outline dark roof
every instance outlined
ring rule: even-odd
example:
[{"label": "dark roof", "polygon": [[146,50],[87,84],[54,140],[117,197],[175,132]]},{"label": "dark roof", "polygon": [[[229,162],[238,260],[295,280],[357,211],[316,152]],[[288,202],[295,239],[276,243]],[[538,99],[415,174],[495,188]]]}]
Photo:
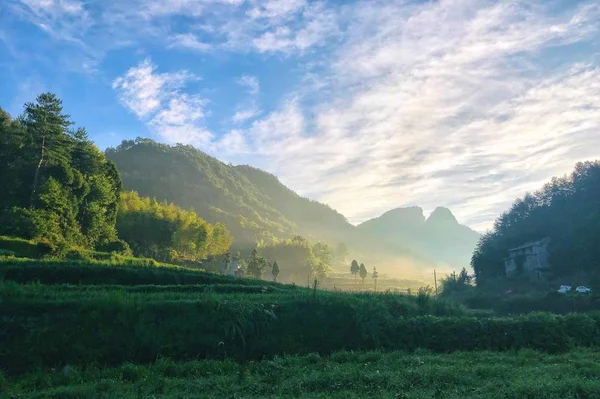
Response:
[{"label": "dark roof", "polygon": [[509,253],[514,251],[531,247],[535,246],[542,245],[550,241],[550,237],[547,237],[536,241],[530,242],[527,243],[515,248],[509,249]]}]

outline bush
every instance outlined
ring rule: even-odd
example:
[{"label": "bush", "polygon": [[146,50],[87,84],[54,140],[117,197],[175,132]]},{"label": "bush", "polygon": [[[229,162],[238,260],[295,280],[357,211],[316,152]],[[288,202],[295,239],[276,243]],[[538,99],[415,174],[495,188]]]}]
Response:
[{"label": "bush", "polygon": [[36,258],[40,258],[51,253],[53,249],[51,245],[45,242],[41,242],[37,243],[33,241],[23,239],[14,237],[10,237],[0,236],[0,250],[2,250],[11,253],[14,257]]},{"label": "bush", "polygon": [[406,318],[394,316],[391,300],[387,305],[359,296],[332,295],[327,301],[315,301],[310,295],[281,297],[262,302],[248,301],[245,297],[223,301],[218,298],[178,301],[143,301],[129,300],[124,295],[48,301],[7,296],[0,311],[0,368],[12,374],[25,372],[36,367],[55,367],[95,363],[116,364],[129,361],[137,363],[153,362],[158,356],[182,360],[229,357],[241,361],[279,355],[316,353],[324,355],[341,350],[414,350],[420,348],[441,352],[480,350],[504,351],[528,348],[552,353],[565,351],[575,346],[600,345],[600,315],[575,315],[563,316],[540,314],[510,318],[479,319],[466,317],[446,317],[424,316]]},{"label": "bush", "polygon": [[38,253],[41,257],[45,256],[50,255],[56,252],[56,246],[52,243],[48,241],[44,240],[42,240],[36,244],[36,248]]},{"label": "bush", "polygon": [[16,257],[16,253],[12,251],[3,249],[0,249],[0,256],[12,257]]},{"label": "bush", "polygon": [[126,241],[120,240],[113,241],[104,243],[97,248],[100,252],[114,253],[126,256],[131,256],[132,252],[129,246]]},{"label": "bush", "polygon": [[475,309],[492,309],[497,315],[514,315],[535,312],[550,312],[558,314],[565,314],[573,312],[583,312],[600,311],[600,296],[595,293],[585,295],[577,294],[570,294],[566,295],[553,292],[545,294],[534,293],[530,294],[521,294],[503,295],[483,293],[476,294],[464,299],[464,303],[470,308]]}]

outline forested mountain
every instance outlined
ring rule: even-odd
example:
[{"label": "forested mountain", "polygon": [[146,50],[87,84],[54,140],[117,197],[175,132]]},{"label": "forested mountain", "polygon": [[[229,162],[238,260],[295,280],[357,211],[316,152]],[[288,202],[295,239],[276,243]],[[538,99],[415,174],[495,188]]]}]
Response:
[{"label": "forested mountain", "polygon": [[254,245],[269,246],[280,240],[287,240],[299,235],[312,242],[323,241],[335,248],[340,243],[346,243],[354,253],[359,252],[379,259],[397,256],[409,257],[421,264],[427,264],[432,259],[458,266],[467,265],[479,235],[468,228],[459,224],[449,211],[439,207],[426,222],[420,208],[391,211],[380,218],[365,223],[359,227],[351,225],[344,216],[326,205],[300,196],[285,186],[273,175],[247,165],[236,166],[228,165],[201,151],[186,145],[169,146],[146,139],[139,139],[124,142],[116,148],[107,148],[106,157],[117,165],[125,189],[136,191],[141,195],[175,203],[185,209],[193,209],[203,218],[212,223],[223,222],[234,238],[234,250]]},{"label": "forested mountain", "polygon": [[191,146],[183,145],[171,146],[140,138],[130,141],[125,141],[116,148],[108,148],[105,156],[116,164],[126,189],[136,191],[141,195],[172,202],[186,209],[193,209],[210,223],[224,223],[232,234],[237,245],[271,244],[280,239],[289,239],[298,234],[312,240],[325,240],[332,244],[346,240],[352,241],[357,232],[354,226],[347,222],[345,217],[326,205],[301,197],[286,187],[274,176],[253,167],[228,165]]},{"label": "forested mountain", "polygon": [[572,276],[578,274],[596,274],[600,268],[600,161],[577,163],[573,172],[568,176],[554,178],[541,189],[514,202],[511,208],[496,220],[493,229],[482,237],[472,258],[472,265],[475,271],[478,285],[482,285],[499,278],[504,278],[505,274],[503,259],[508,254],[508,250],[528,242],[547,237],[551,239],[549,247],[551,273],[553,277]]},{"label": "forested mountain", "polygon": [[357,227],[366,233],[376,235],[385,239],[390,243],[407,247],[413,252],[431,259],[447,263],[454,266],[468,265],[472,252],[480,238],[480,234],[466,226],[460,224],[449,209],[441,207],[436,208],[426,220],[423,209],[419,207],[393,209],[376,218],[364,222]]}]

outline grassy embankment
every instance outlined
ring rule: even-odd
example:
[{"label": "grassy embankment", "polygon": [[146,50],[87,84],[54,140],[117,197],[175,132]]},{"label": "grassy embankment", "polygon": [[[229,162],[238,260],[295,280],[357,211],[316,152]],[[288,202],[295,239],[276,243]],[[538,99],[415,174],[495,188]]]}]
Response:
[{"label": "grassy embankment", "polygon": [[[90,392],[105,392],[107,396],[183,396],[198,392],[241,397],[288,397],[303,393],[310,397],[362,397],[367,393],[384,397],[407,393],[408,397],[542,397],[591,397],[600,390],[596,353],[582,348],[600,345],[600,315],[596,313],[561,315],[539,313],[515,317],[472,317],[464,307],[424,295],[358,294],[319,291],[258,280],[232,278],[174,266],[149,264],[145,261],[40,261],[9,259],[0,262],[0,361],[4,390],[13,394],[37,391],[43,397],[89,397]],[[514,353],[530,349],[563,355],[551,356],[534,352]],[[338,353],[349,350],[361,353]]]}]

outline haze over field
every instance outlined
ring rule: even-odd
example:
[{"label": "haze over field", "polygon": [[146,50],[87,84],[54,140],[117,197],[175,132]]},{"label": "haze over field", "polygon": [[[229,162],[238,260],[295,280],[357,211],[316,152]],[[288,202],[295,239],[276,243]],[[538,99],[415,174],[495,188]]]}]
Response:
[{"label": "haze over field", "polygon": [[398,207],[418,205],[427,215],[440,205],[452,209],[458,220],[481,232],[517,197],[572,169],[575,162],[600,157],[600,59],[600,4],[596,1],[497,1],[473,0],[348,2],[292,0],[193,0],[155,1],[5,0],[0,9],[0,67],[2,71],[0,101],[13,116],[21,112],[22,104],[45,90],[56,93],[100,148],[117,145],[123,139],[148,136],[167,143],[188,143],[227,161],[259,167],[277,175],[285,185],[306,196],[328,204],[356,224]]}]

